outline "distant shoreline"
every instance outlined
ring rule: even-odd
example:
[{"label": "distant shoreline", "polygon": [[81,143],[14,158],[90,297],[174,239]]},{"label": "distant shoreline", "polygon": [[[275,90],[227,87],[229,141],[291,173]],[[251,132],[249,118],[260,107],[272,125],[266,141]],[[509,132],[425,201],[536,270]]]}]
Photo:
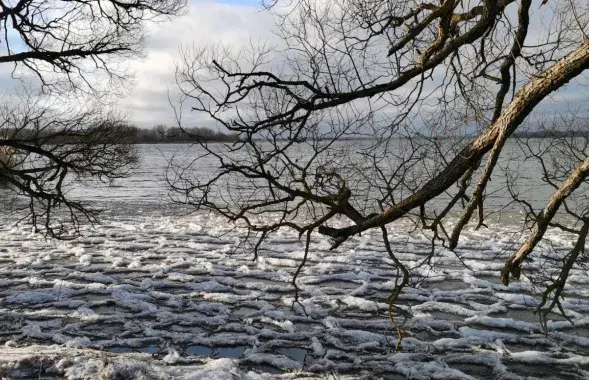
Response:
[{"label": "distant shoreline", "polygon": [[[147,145],[170,144],[183,144],[236,143],[243,142],[242,140],[236,139],[215,139],[211,140],[203,139],[199,139],[181,140],[176,139],[167,141],[166,140],[150,141],[131,141],[130,143],[134,145]],[[574,133],[564,132],[528,132],[516,133],[509,137],[509,139],[536,138],[564,138],[589,137],[589,132],[583,132],[579,131]],[[338,141],[366,141],[377,140],[376,138],[366,137],[359,137],[357,138],[349,137],[347,138],[339,138]],[[304,140],[294,141],[297,143],[302,143],[308,141],[314,141],[331,140],[329,137],[316,140]],[[434,139],[443,140],[451,140],[458,137],[437,137]],[[413,136],[413,138],[433,139],[435,137],[419,136]],[[398,140],[410,139],[407,137],[392,137],[392,139],[400,139]],[[265,139],[252,139],[256,142],[265,142]],[[276,139],[275,141],[285,142],[290,140],[286,139]],[[460,138],[468,138],[471,136],[464,136]]]}]

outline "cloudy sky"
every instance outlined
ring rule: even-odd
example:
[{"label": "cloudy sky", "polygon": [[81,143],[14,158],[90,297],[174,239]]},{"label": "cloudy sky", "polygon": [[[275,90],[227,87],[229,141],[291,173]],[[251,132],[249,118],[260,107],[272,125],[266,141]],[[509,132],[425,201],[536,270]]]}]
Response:
[{"label": "cloudy sky", "polygon": [[[138,126],[147,128],[160,124],[171,125],[175,123],[175,114],[168,97],[176,104],[178,93],[174,74],[176,66],[179,62],[182,49],[200,48],[208,45],[220,43],[236,46],[241,46],[250,42],[267,41],[274,45],[279,45],[279,39],[271,33],[275,21],[269,13],[260,9],[260,0],[189,0],[189,7],[185,15],[154,25],[149,25],[149,37],[145,51],[145,59],[129,62],[134,76],[134,85],[124,97],[118,99],[117,106],[129,116],[131,122]],[[589,79],[585,74],[558,92],[551,95],[536,112],[566,112],[570,106],[574,109],[585,108],[588,99],[587,86]],[[541,8],[533,8],[532,17],[532,25],[548,32],[554,15],[549,6]],[[0,65],[0,84],[8,94],[11,88],[17,88],[23,84],[11,79],[11,65]],[[193,112],[183,112],[183,125],[188,126],[214,126],[204,115]],[[531,30],[531,36],[539,32]]]},{"label": "cloudy sky", "polygon": [[[219,42],[237,45],[249,42],[250,38],[266,40],[272,39],[271,31],[274,21],[266,12],[260,12],[259,0],[189,0],[189,9],[186,15],[153,27],[148,42],[146,59],[132,64],[136,79],[134,88],[128,96],[121,100],[120,107],[129,112],[134,123],[142,127],[150,127],[159,123],[166,124],[174,124],[174,113],[168,101],[168,92],[174,97],[175,90],[174,71],[179,58],[179,53],[182,48],[193,46],[200,47]],[[189,113],[183,121],[199,124],[199,115]]]},{"label": "cloudy sky", "polygon": [[[271,32],[275,21],[268,13],[260,10],[260,0],[189,0],[189,9],[186,15],[168,22],[152,27],[146,51],[147,55],[144,60],[132,64],[136,77],[135,86],[129,95],[122,99],[119,104],[122,109],[128,113],[135,124],[142,127],[149,127],[159,124],[174,124],[174,112],[168,100],[168,93],[174,98],[176,91],[174,76],[175,66],[179,60],[180,49],[192,46],[199,47],[221,42],[238,46],[245,44],[252,40],[256,41],[260,40],[277,41]],[[571,83],[564,89],[552,95],[545,103],[551,103],[550,109],[571,107],[570,100],[575,108],[587,101],[587,92],[579,87],[578,83]],[[185,113],[183,121],[186,125],[208,124],[204,117],[195,113]],[[534,9],[535,17],[551,19],[552,12],[546,7],[542,9]],[[583,76],[582,82],[586,82],[587,78]],[[570,102],[562,102],[565,97]]]}]

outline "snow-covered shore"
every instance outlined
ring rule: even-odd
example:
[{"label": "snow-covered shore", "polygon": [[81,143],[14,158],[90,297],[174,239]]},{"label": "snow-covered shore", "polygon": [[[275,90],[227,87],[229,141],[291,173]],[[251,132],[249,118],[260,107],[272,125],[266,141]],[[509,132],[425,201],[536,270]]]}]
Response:
[{"label": "snow-covered shore", "polygon": [[[528,378],[583,379],[589,377],[589,282],[586,270],[574,270],[564,305],[575,326],[557,314],[550,317],[546,336],[533,309],[538,302],[538,290],[525,278],[506,287],[499,283],[498,271],[513,239],[509,226],[467,232],[457,253],[439,250],[431,266],[417,273],[418,283],[404,291],[399,304],[412,316],[405,321],[406,334],[400,353],[392,353],[397,338],[386,313],[386,300],[394,283],[395,270],[376,234],[367,233],[330,252],[328,241],[315,235],[310,260],[299,277],[300,304],[294,303],[292,276],[304,252],[295,234],[286,231],[274,236],[255,262],[250,250],[237,250],[237,236],[220,220],[206,215],[166,216],[149,212],[126,216],[122,212],[104,216],[103,225],[85,229],[81,238],[70,242],[48,240],[5,221],[0,229],[0,372],[6,378],[49,378],[90,379],[100,378],[191,379],[354,378],[413,379],[521,379]],[[391,232],[391,243],[397,255],[410,265],[423,259],[431,247],[425,235],[407,234],[402,225]],[[555,256],[570,244],[564,236],[551,236]],[[532,270],[547,269],[551,262],[540,258],[527,266]]]}]

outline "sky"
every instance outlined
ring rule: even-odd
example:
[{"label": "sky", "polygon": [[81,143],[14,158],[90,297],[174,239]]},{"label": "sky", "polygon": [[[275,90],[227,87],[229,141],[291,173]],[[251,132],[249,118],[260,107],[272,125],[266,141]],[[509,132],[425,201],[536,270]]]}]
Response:
[{"label": "sky", "polygon": [[[171,125],[175,123],[174,112],[168,98],[175,99],[177,94],[174,73],[181,49],[188,47],[203,47],[214,43],[221,42],[238,46],[251,40],[269,40],[273,38],[271,31],[274,21],[266,12],[261,12],[259,0],[190,0],[187,14],[151,28],[149,39],[146,47],[147,57],[131,65],[135,75],[135,84],[129,95],[121,99],[119,106],[128,113],[133,123],[141,127],[149,127],[159,124]],[[185,113],[183,121],[191,125],[206,123],[196,113]]]},{"label": "sky", "polygon": [[[174,75],[176,66],[180,59],[181,50],[191,47],[198,48],[219,42],[239,46],[253,39],[263,41],[275,38],[271,32],[275,20],[266,12],[262,12],[260,0],[188,0],[188,9],[184,15],[156,23],[146,23],[148,37],[146,42],[143,58],[124,62],[122,67],[127,69],[128,77],[123,90],[119,90],[118,86],[107,86],[109,91],[118,90],[115,106],[129,122],[140,127],[149,128],[159,124],[170,125],[175,124],[175,114],[168,98],[177,99],[178,91]],[[27,92],[29,88],[35,91],[40,84],[37,78],[21,65],[16,67],[11,64],[1,64],[0,69],[0,86],[3,90],[0,97],[11,104],[21,102],[22,92]],[[186,113],[183,120],[187,126],[204,125],[209,126],[210,122],[194,112]],[[12,51],[27,50],[17,33],[9,28],[8,37]],[[89,76],[90,82],[98,81],[100,85],[108,83],[99,77]],[[0,43],[0,55],[7,55],[5,43]],[[59,102],[65,103],[71,100],[60,94]],[[71,97],[72,101],[80,103],[77,93]]]},{"label": "sky", "polygon": [[[133,74],[132,86],[117,101],[117,106],[131,123],[140,127],[149,128],[159,124],[172,125],[176,123],[173,105],[176,105],[179,93],[175,81],[175,69],[180,60],[180,54],[183,49],[199,48],[218,43],[239,46],[255,41],[278,44],[279,40],[272,32],[275,21],[269,13],[261,10],[260,0],[188,0],[189,6],[185,15],[155,24],[148,24],[148,38],[145,48],[145,58],[127,63]],[[589,82],[588,74],[581,77],[582,86],[578,81],[571,83],[545,101],[549,107],[539,107],[538,112],[567,112],[569,108],[584,107],[589,97],[584,85]],[[183,126],[204,126],[215,127],[208,118],[195,112],[183,112]],[[0,84],[5,90],[22,84],[10,79],[11,65],[0,65]],[[551,19],[551,13],[548,7],[534,9],[534,17],[545,17],[548,24]],[[545,30],[549,29],[542,21]],[[531,25],[540,25],[537,21]]]},{"label": "sky", "polygon": [[[178,62],[180,49],[191,46],[201,47],[220,42],[237,46],[253,41],[277,41],[271,31],[275,21],[268,13],[260,10],[260,0],[189,0],[189,9],[186,15],[168,22],[152,27],[146,49],[147,55],[145,59],[132,64],[132,68],[135,73],[135,86],[127,96],[120,100],[120,108],[128,113],[132,122],[141,127],[149,127],[159,124],[171,125],[175,123],[174,112],[167,97],[171,97],[173,104],[177,96],[177,89],[174,79],[175,66]],[[567,113],[570,108],[576,109],[587,101],[587,91],[583,88],[587,81],[587,76],[583,75],[580,79],[583,85],[573,82],[544,101],[551,104],[542,110]],[[183,112],[183,121],[185,125],[202,125],[209,126],[209,121],[202,115],[192,112]],[[552,12],[546,7],[533,10],[534,17],[547,18],[540,23],[550,22]]]}]

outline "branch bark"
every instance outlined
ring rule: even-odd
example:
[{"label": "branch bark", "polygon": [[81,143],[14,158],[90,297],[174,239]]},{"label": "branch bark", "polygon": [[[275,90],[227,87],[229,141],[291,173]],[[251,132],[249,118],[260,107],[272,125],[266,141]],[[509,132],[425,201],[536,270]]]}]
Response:
[{"label": "branch bark", "polygon": [[576,168],[551,197],[544,208],[539,214],[535,225],[530,236],[517,252],[508,259],[501,273],[501,279],[504,285],[508,286],[510,279],[510,274],[514,279],[519,279],[521,274],[521,263],[532,251],[540,241],[544,235],[548,227],[550,222],[563,202],[589,175],[589,157],[587,157],[581,165]]},{"label": "branch bark", "polygon": [[543,72],[529,81],[519,90],[514,98],[498,119],[493,123],[476,139],[462,150],[440,173],[416,192],[399,203],[362,223],[343,228],[333,228],[322,225],[317,231],[334,239],[333,248],[337,247],[349,237],[369,229],[390,223],[404,216],[411,210],[424,204],[442,193],[453,185],[475,162],[479,162],[491,149],[500,135],[509,136],[514,132],[530,113],[544,98],[561,87],[580,74],[589,67],[589,41],[584,41],[576,49]]}]

